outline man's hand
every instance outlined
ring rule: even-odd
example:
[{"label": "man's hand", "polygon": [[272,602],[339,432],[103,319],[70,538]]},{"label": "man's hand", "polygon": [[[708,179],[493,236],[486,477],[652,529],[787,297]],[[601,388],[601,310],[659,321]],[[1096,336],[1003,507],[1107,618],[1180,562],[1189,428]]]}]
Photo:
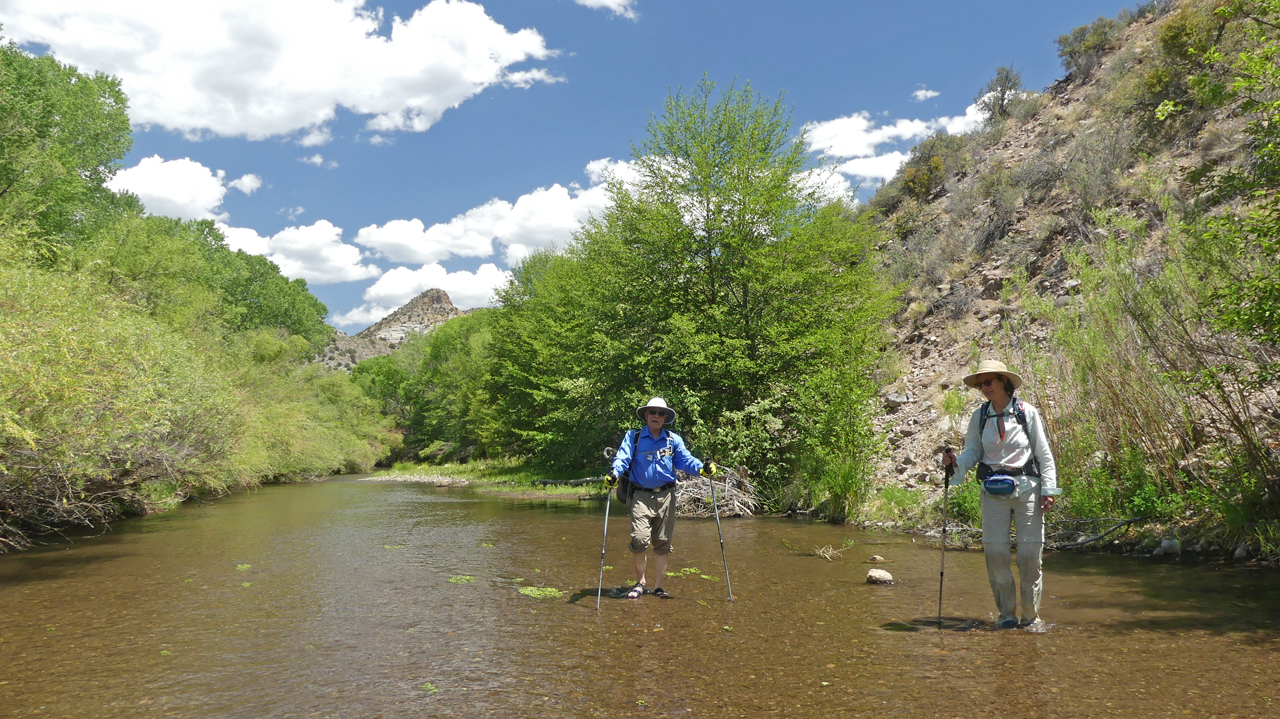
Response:
[{"label": "man's hand", "polygon": [[715,463],[710,461],[703,464],[702,468],[699,471],[700,476],[709,477],[716,475],[718,472],[718,468]]},{"label": "man's hand", "polygon": [[613,488],[617,486],[619,479],[615,472],[611,470],[605,476],[605,480],[606,484],[609,488]]},{"label": "man's hand", "polygon": [[1055,502],[1055,498],[1052,496],[1043,496],[1041,500],[1041,507],[1042,511],[1047,512],[1052,508]]}]

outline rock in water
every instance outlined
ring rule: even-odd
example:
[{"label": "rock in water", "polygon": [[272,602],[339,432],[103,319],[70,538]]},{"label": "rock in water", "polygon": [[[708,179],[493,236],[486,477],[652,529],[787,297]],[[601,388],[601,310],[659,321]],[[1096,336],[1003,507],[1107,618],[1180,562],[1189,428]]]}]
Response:
[{"label": "rock in water", "polygon": [[1245,559],[1249,556],[1250,547],[1247,542],[1242,542],[1236,549],[1233,555],[1234,559],[1239,560]]},{"label": "rock in water", "polygon": [[889,584],[893,583],[893,577],[889,572],[879,569],[870,569],[867,575],[867,582],[871,584]]},{"label": "rock in water", "polygon": [[879,555],[872,555],[868,561],[872,563],[876,563],[885,562],[885,558]]},{"label": "rock in water", "polygon": [[1179,555],[1181,554],[1181,546],[1179,541],[1175,539],[1166,539],[1161,542],[1160,549],[1162,549],[1164,554]]}]

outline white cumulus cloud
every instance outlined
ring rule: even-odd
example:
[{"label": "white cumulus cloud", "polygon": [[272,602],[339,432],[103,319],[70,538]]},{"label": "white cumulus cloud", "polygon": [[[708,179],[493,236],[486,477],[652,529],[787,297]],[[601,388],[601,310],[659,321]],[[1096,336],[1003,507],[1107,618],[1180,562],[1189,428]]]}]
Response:
[{"label": "white cumulus cloud", "polygon": [[[215,171],[189,158],[167,161],[156,155],[142,159],[137,166],[119,171],[106,185],[115,192],[129,191],[139,197],[149,214],[180,218],[184,220],[215,219],[226,219],[227,215],[219,210],[227,190],[224,182],[225,174],[222,170]],[[233,183],[252,184],[242,178]]]},{"label": "white cumulus cloud", "polygon": [[328,284],[377,278],[383,273],[378,266],[363,263],[363,255],[359,248],[342,242],[342,229],[325,220],[320,220],[311,225],[288,227],[269,237],[262,237],[255,230],[228,226],[224,223],[217,224],[232,250],[242,250],[250,254],[263,255],[278,265],[282,274],[292,279],[300,278],[314,284]]},{"label": "white cumulus cloud", "polygon": [[437,263],[430,263],[416,270],[403,267],[391,269],[363,293],[365,304],[329,318],[333,324],[344,327],[366,325],[375,322],[427,289],[441,289],[448,293],[454,305],[462,310],[490,305],[495,300],[495,291],[510,280],[512,273],[500,269],[493,263],[482,264],[475,272],[464,271],[449,272]]},{"label": "white cumulus cloud", "polygon": [[638,16],[634,9],[634,0],[573,0],[578,4],[589,8],[609,10],[618,16],[624,17],[629,19],[636,20]]},{"label": "white cumulus cloud", "polygon": [[592,184],[586,188],[556,184],[524,194],[512,202],[495,198],[446,222],[427,226],[419,219],[390,221],[383,225],[371,225],[360,230],[354,240],[392,262],[403,263],[432,263],[452,257],[488,257],[495,253],[495,242],[505,246],[504,259],[509,265],[517,263],[532,250],[565,243],[590,215],[599,213],[608,205],[604,182],[609,176],[628,177],[632,171],[628,163],[604,159],[590,162],[585,170]]},{"label": "white cumulus cloud", "polygon": [[260,189],[263,184],[262,178],[254,174],[247,174],[237,179],[229,182],[228,186],[239,190],[246,195],[250,195],[257,190]]},{"label": "white cumulus cloud", "polygon": [[847,176],[882,182],[886,182],[892,179],[908,158],[908,154],[898,151],[893,151],[882,155],[852,159],[838,165],[838,171]]},{"label": "white cumulus cloud", "polygon": [[921,86],[919,89],[915,90],[912,94],[913,99],[917,102],[921,102],[938,96],[941,94],[939,91],[931,90]]},{"label": "white cumulus cloud", "polygon": [[133,0],[124,3],[95,0],[6,0],[3,5],[5,35],[18,42],[46,44],[60,59],[84,70],[106,72],[120,77],[130,101],[130,118],[137,126],[157,125],[195,138],[208,134],[256,139],[299,134],[302,145],[320,145],[331,139],[327,126],[340,106],[368,118],[367,129],[379,131],[425,131],[448,110],[496,83],[521,87],[560,80],[543,68],[515,69],[516,64],[555,56],[537,30],[527,28],[511,32],[487,15],[483,6],[464,0],[433,0],[407,18],[384,19],[382,9],[367,7],[365,0],[217,0]]},{"label": "white cumulus cloud", "polygon": [[981,127],[984,117],[975,105],[969,105],[964,115],[951,117],[945,116],[929,120],[899,119],[889,124],[877,125],[869,113],[865,111],[828,121],[810,123],[805,126],[810,151],[847,160],[838,166],[838,171],[851,177],[882,181],[891,180],[909,155],[898,150],[881,153],[880,146],[905,142],[917,142],[942,129],[949,134],[962,134]]}]

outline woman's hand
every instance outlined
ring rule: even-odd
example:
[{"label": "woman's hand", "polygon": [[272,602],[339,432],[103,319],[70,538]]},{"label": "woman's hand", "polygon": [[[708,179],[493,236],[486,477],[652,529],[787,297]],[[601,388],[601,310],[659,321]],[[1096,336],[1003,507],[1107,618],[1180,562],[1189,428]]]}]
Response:
[{"label": "woman's hand", "polygon": [[1044,496],[1041,500],[1041,507],[1042,511],[1047,512],[1052,508],[1055,502],[1055,498],[1052,496]]},{"label": "woman's hand", "polygon": [[955,466],[956,458],[954,454],[950,448],[946,448],[943,453],[943,465],[947,467]]}]

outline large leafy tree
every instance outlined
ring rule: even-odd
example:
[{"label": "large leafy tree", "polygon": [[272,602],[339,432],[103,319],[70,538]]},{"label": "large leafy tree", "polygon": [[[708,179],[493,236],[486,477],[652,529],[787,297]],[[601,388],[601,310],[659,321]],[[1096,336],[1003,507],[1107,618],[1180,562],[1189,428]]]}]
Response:
[{"label": "large leafy tree", "polygon": [[127,114],[127,101],[116,78],[99,73],[87,75],[50,57],[32,57],[13,44],[0,45],[0,221],[39,241],[47,251],[82,240],[106,220],[116,216],[122,207],[137,207],[135,198],[117,195],[105,186],[132,142]]},{"label": "large leafy tree", "polygon": [[791,135],[790,113],[781,101],[758,97],[748,85],[719,92],[706,80],[690,92],[670,95],[661,115],[649,119],[647,138],[633,149],[635,178],[609,182],[610,208],[587,223],[564,253],[532,256],[518,269],[493,320],[491,394],[509,423],[506,442],[559,464],[586,464],[635,420],[630,411],[652,393],[662,394],[682,408],[682,425],[703,448],[729,460],[747,462],[765,474],[777,496],[805,458],[858,455],[868,446],[860,404],[870,395],[867,372],[876,359],[890,294],[874,275],[872,254],[879,230],[855,217],[846,201],[820,193],[822,167],[811,166],[802,136]]}]

